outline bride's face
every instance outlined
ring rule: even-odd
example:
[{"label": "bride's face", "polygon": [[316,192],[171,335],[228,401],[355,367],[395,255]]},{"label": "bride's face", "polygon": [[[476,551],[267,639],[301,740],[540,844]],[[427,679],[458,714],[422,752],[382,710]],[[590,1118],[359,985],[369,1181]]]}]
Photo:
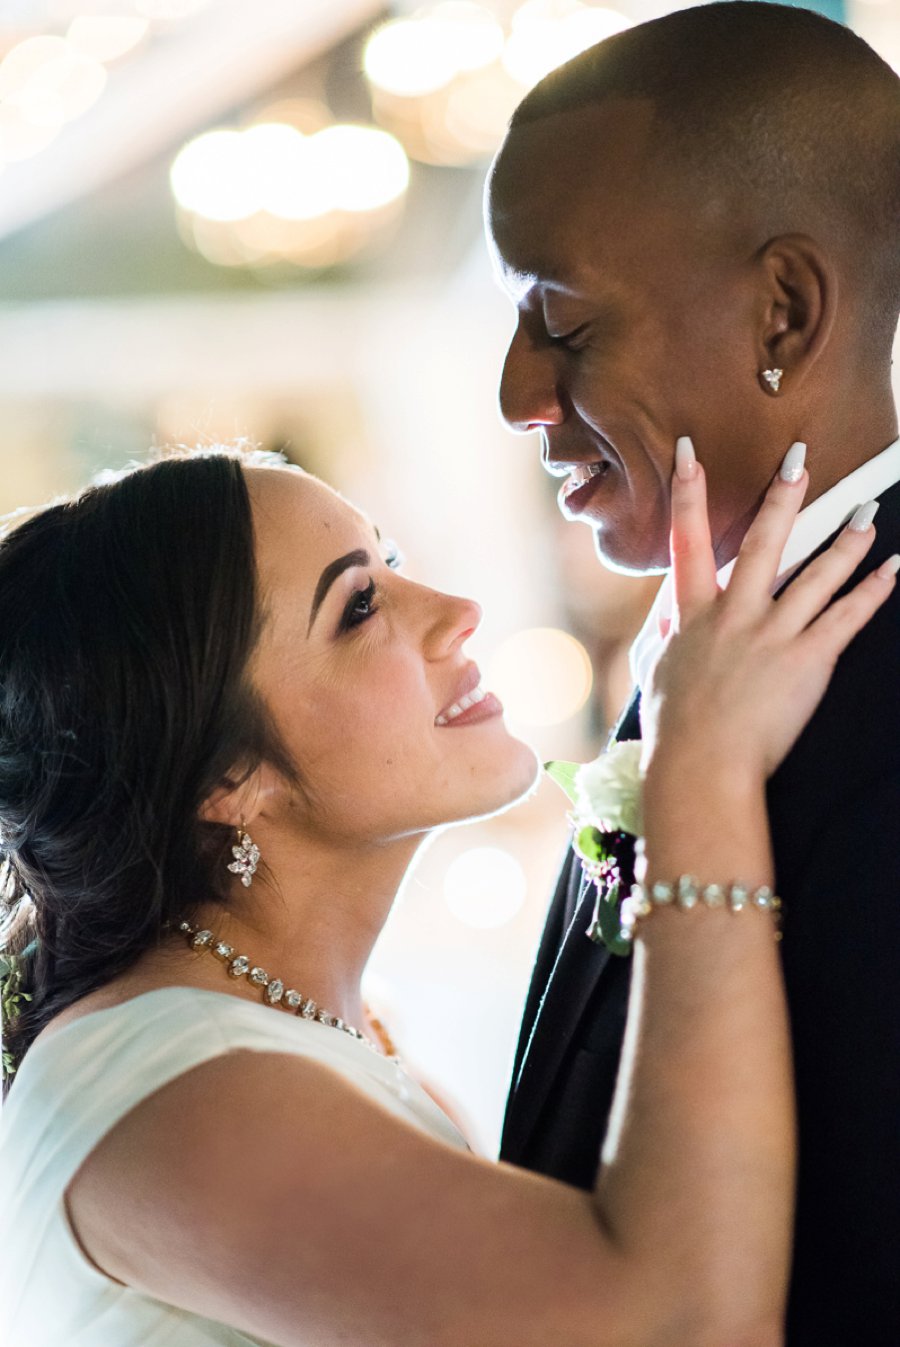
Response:
[{"label": "bride's face", "polygon": [[[478,670],[465,652],[465,642],[480,623],[481,611],[473,601],[445,595],[404,577],[370,521],[322,483],[293,469],[256,468],[246,470],[254,515],[257,561],[267,622],[250,671],[305,782],[303,797],[290,803],[295,823],[324,837],[369,843],[426,831],[441,824],[493,812],[522,796],[535,782],[537,764],[533,751],[507,732],[497,699],[482,694]],[[458,715],[460,701],[474,693],[473,705]]]}]

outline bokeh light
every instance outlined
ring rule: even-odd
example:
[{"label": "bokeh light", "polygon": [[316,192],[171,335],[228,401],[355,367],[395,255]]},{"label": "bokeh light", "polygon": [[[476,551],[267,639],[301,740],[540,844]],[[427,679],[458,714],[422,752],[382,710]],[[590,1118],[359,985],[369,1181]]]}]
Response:
[{"label": "bokeh light", "polygon": [[406,191],[409,181],[409,166],[407,157],[400,143],[385,131],[369,127],[336,124],[319,132],[310,139],[311,168],[326,187],[331,199],[331,208],[353,212],[376,210],[399,197]]},{"label": "bokeh light", "polygon": [[[169,185],[182,212],[181,231],[186,241],[212,263],[223,266],[269,266],[280,261],[306,267],[330,267],[364,249],[394,223],[409,183],[409,160],[397,139],[374,126],[326,125],[308,135],[288,122],[260,121],[242,130],[221,129],[205,133],[184,146],[171,165]],[[309,110],[301,99],[297,105],[298,116]]]},{"label": "bokeh light", "polygon": [[67,40],[72,49],[81,55],[103,63],[112,62],[135,48],[145,37],[149,29],[149,19],[134,15],[96,14],[83,14],[74,18],[67,31]]},{"label": "bokeh light", "polygon": [[365,49],[364,67],[372,92],[373,112],[379,123],[398,137],[412,158],[436,165],[464,165],[487,157],[497,148],[511,114],[522,95],[546,73],[594,43],[630,25],[630,20],[615,10],[579,0],[528,0],[513,11],[505,29],[496,15],[482,5],[459,0],[423,6],[410,17],[394,19],[375,30]]},{"label": "bokeh light", "polygon": [[99,61],[86,54],[60,35],[40,34],[15,43],[0,63],[0,160],[13,162],[27,158],[45,148],[57,135],[64,125],[85,113],[101,96],[107,80],[107,71]]},{"label": "bokeh light", "polygon": [[188,143],[178,154],[171,168],[170,179],[173,192],[179,204],[186,209],[209,219],[222,221],[238,219],[253,212],[257,205],[253,166],[246,161],[242,133],[232,130],[216,130],[201,135]]},{"label": "bokeh light", "polygon": [[521,631],[509,637],[498,647],[489,663],[486,684],[500,697],[509,720],[523,727],[540,727],[560,724],[570,719],[584,707],[590,695],[593,677],[590,659],[581,643],[564,631],[554,628],[534,628]]},{"label": "bokeh light", "polygon": [[243,131],[219,130],[206,133],[185,145],[174,160],[169,178],[176,200],[185,209],[215,221],[239,220],[264,209],[288,219],[308,219],[333,211],[364,212],[380,208],[405,193],[409,180],[409,164],[403,148],[392,136],[376,128],[346,125],[330,126],[307,138],[290,125],[269,124],[255,125]]},{"label": "bokeh light", "polygon": [[42,64],[10,101],[18,104],[37,124],[60,125],[83,115],[101,96],[107,81],[107,72],[101,63],[81,55],[66,44],[66,51],[54,59]]},{"label": "bokeh light", "polygon": [[247,176],[247,194],[252,206],[247,215],[261,209],[288,220],[311,219],[325,214],[333,207],[327,183],[317,171],[310,152],[311,138],[304,135],[292,125],[276,122],[263,122],[250,127],[242,133],[243,171]]},{"label": "bokeh light", "polygon": [[132,0],[133,7],[138,14],[143,15],[158,23],[177,22],[186,19],[208,7],[212,0]]},{"label": "bokeh light", "polygon": [[513,15],[512,32],[503,52],[503,65],[525,89],[530,88],[553,69],[571,59],[590,46],[630,26],[631,21],[615,10],[599,6],[585,5],[576,0],[527,0]]},{"label": "bokeh light", "polygon": [[65,38],[57,35],[45,34],[26,39],[13,46],[0,63],[0,99],[8,99],[23,92],[34,75],[48,64],[66,55],[70,50]]},{"label": "bokeh light", "polygon": [[527,880],[522,866],[513,854],[501,848],[484,846],[468,849],[457,856],[448,866],[443,885],[445,899],[451,911],[464,925],[478,929],[492,929],[504,926],[514,918],[523,906],[527,892]]},{"label": "bokeh light", "polygon": [[29,158],[43,149],[55,139],[61,129],[61,122],[40,125],[29,117],[26,110],[12,101],[0,102],[0,162],[12,163]]},{"label": "bokeh light", "polygon": [[[101,98],[108,81],[106,66],[139,49],[152,31],[170,29],[210,4],[211,0],[115,0],[97,3],[75,0],[57,0],[34,8],[33,27],[66,26],[66,32],[36,31],[13,42],[0,63],[0,159],[3,163],[26,159],[47,147],[67,124],[82,116]],[[15,19],[9,26],[16,32]]]},{"label": "bokeh light", "polygon": [[367,43],[364,55],[364,69],[372,84],[383,91],[403,97],[421,96],[443,88],[459,74],[489,65],[499,57],[504,43],[503,29],[493,14],[482,6],[465,0],[451,0],[418,12],[410,18],[396,19],[377,29]]}]

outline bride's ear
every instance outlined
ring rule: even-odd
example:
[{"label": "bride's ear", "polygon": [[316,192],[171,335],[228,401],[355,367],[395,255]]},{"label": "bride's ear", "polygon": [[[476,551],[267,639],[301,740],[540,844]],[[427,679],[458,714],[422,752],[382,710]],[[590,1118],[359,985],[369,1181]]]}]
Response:
[{"label": "bride's ear", "polygon": [[224,824],[234,828],[245,826],[249,828],[271,799],[282,786],[281,778],[269,764],[263,762],[253,772],[237,781],[227,777],[211,791],[198,809],[198,817],[203,821]]}]

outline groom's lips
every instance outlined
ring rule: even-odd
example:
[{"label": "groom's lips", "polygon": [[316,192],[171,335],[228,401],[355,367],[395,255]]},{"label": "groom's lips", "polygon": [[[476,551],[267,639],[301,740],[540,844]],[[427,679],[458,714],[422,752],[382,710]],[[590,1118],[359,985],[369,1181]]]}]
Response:
[{"label": "groom's lips", "polygon": [[606,487],[611,465],[609,461],[604,460],[596,463],[578,465],[573,468],[558,494],[558,505],[565,517],[571,520],[576,520],[589,511],[590,507]]}]

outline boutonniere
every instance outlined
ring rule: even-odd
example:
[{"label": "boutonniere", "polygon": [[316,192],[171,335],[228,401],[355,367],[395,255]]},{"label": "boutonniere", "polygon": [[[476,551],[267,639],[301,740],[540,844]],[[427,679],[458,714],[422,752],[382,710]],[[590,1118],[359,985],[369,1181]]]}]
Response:
[{"label": "boutonniere", "polygon": [[642,835],[642,777],[640,768],[642,751],[641,741],[620,741],[613,744],[594,761],[586,764],[552,761],[545,764],[546,773],[563,789],[572,806],[569,817],[573,827],[573,846],[587,876],[596,885],[596,901],[587,934],[595,943],[603,943],[614,955],[627,956],[632,950],[631,930],[621,921],[622,879],[620,858],[626,844]]}]

